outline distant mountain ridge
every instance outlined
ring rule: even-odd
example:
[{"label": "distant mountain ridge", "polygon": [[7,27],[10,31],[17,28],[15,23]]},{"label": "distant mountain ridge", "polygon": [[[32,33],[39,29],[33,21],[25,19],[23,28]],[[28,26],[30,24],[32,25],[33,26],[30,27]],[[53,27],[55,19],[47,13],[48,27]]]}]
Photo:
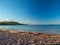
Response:
[{"label": "distant mountain ridge", "polygon": [[24,24],[12,21],[0,21],[0,25],[24,25]]}]

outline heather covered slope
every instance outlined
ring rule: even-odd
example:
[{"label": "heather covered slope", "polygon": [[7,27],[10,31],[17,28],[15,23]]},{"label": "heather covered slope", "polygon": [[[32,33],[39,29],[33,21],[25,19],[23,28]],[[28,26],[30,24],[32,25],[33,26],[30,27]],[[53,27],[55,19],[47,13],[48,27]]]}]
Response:
[{"label": "heather covered slope", "polygon": [[13,30],[0,30],[0,44],[3,45],[38,45],[36,44],[40,45],[47,44],[45,45],[54,44],[60,44],[60,35],[58,34],[46,34],[42,33],[30,32],[25,32]]}]

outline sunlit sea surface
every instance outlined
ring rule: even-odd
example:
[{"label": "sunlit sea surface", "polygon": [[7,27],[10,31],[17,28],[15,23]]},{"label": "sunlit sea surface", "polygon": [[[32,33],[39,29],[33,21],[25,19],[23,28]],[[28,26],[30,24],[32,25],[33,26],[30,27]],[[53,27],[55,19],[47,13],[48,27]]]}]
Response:
[{"label": "sunlit sea surface", "polygon": [[60,25],[0,25],[0,29],[10,29],[22,31],[35,32],[47,33],[56,34],[60,34]]}]

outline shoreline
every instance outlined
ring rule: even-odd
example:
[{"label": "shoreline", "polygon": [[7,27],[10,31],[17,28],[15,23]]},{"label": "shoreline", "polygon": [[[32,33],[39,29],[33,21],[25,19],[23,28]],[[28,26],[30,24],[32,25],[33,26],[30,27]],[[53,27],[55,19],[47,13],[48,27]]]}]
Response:
[{"label": "shoreline", "polygon": [[53,33],[46,32],[42,32],[30,31],[21,30],[9,29],[0,29],[2,31],[9,31],[13,32],[11,31],[20,32],[26,32],[30,33],[28,32],[34,33],[38,33],[47,34],[56,35],[60,35],[60,34],[55,33],[57,34]]}]

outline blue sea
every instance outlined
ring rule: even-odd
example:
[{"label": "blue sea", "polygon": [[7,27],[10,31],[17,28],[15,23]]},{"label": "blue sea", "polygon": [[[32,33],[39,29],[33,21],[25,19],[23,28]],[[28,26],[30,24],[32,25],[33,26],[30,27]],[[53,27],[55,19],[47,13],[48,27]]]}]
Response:
[{"label": "blue sea", "polygon": [[60,25],[0,25],[0,29],[9,29],[22,31],[35,32],[47,33],[56,34],[60,34]]}]

